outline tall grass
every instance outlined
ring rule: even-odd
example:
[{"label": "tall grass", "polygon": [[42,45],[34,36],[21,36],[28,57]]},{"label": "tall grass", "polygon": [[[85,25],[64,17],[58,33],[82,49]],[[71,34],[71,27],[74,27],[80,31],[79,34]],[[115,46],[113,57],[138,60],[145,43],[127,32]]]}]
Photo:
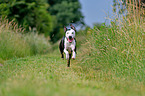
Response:
[{"label": "tall grass", "polygon": [[127,11],[128,11],[126,15],[121,18],[118,18],[121,16],[118,16],[112,21],[111,26],[108,27],[104,25],[103,24],[99,31],[97,28],[91,29],[87,32],[89,38],[84,46],[86,46],[81,55],[82,59],[81,60],[81,64],[84,69],[84,70],[88,70],[92,69],[97,70],[102,69],[102,73],[100,74],[100,78],[94,76],[94,78],[106,80],[106,76],[107,78],[112,80],[114,77],[118,77],[121,81],[121,79],[126,80],[131,80],[139,82],[144,82],[145,78],[144,76],[145,72],[144,70],[145,62],[145,28],[144,9],[140,10],[136,7],[133,5],[129,5]]},{"label": "tall grass", "polygon": [[11,59],[9,58],[19,57],[30,56],[38,54],[46,53],[49,50],[50,46],[50,45],[48,41],[43,35],[39,35],[36,33],[32,32],[24,34],[24,30],[23,28],[19,28],[15,22],[11,21],[10,22],[6,19],[1,19],[0,24],[0,58],[4,60]]}]

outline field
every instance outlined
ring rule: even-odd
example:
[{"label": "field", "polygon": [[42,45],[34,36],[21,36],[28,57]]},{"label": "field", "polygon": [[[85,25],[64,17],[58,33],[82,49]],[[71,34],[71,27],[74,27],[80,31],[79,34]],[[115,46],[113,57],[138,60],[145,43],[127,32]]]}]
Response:
[{"label": "field", "polygon": [[134,11],[130,10],[126,16],[122,16],[122,19],[118,18],[114,19],[108,27],[104,23],[100,26],[94,26],[94,28],[88,28],[87,30],[83,30],[77,33],[77,45],[78,47],[76,60],[71,60],[71,67],[67,68],[67,61],[60,58],[60,54],[58,48],[58,42],[53,45],[42,35],[32,32],[25,34],[21,28],[15,27],[17,25],[11,24],[14,22],[9,22],[6,20],[0,22],[0,96],[145,96],[145,26],[145,20],[143,15],[144,10],[139,13],[138,14],[139,10]]},{"label": "field", "polygon": [[[57,51],[53,53],[55,54],[50,54],[39,56],[35,56],[16,59],[13,59],[6,61],[3,67],[1,67],[0,74],[1,77],[0,82],[0,96],[69,96],[97,96],[95,95],[104,96],[144,96],[145,94],[145,87],[144,82],[135,81],[130,78],[119,77],[115,77],[115,75],[112,76],[111,69],[107,68],[108,67],[102,68],[98,65],[97,68],[86,68],[84,69],[81,64],[77,63],[77,61],[78,63],[80,58],[79,56],[77,60],[71,62],[71,67],[69,68],[66,67],[66,60],[62,60],[59,55],[56,55],[58,51]],[[109,70],[106,74],[104,70]],[[85,64],[84,67],[88,67]]]}]

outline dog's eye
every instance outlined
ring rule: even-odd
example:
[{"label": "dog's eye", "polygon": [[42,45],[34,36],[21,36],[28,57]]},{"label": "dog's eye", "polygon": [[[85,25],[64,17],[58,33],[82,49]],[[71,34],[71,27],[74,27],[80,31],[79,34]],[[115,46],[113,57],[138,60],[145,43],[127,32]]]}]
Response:
[{"label": "dog's eye", "polygon": [[68,31],[67,34],[69,34]]},{"label": "dog's eye", "polygon": [[74,34],[74,32],[71,33]]}]

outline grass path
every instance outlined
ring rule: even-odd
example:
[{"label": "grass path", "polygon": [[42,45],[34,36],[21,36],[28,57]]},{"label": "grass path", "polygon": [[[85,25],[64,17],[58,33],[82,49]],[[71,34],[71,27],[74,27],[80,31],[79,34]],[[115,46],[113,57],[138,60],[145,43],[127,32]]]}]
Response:
[{"label": "grass path", "polygon": [[[57,56],[58,53],[54,54],[49,54],[41,56],[25,57],[27,58],[12,59],[4,63],[3,66],[0,66],[0,96],[128,96],[126,95],[133,96],[141,96],[145,95],[145,92],[143,91],[145,87],[142,83],[138,83],[132,84],[135,82],[125,81],[121,81],[120,78],[110,79],[101,79],[102,70],[94,70],[90,69],[88,70],[84,70],[83,67],[79,66],[78,61],[79,59],[76,60],[71,62],[71,67],[67,68],[66,60],[62,60],[58,54]],[[107,75],[106,77],[102,77],[103,78],[107,78]]]}]

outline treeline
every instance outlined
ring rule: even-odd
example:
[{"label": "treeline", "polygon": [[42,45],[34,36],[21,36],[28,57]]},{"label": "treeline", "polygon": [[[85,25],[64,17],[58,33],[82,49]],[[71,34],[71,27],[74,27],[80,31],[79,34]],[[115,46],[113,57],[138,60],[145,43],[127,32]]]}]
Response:
[{"label": "treeline", "polygon": [[42,33],[46,35],[44,36],[49,36],[51,41],[54,43],[55,42],[61,38],[64,33],[63,32],[63,26],[71,23],[80,24],[84,24],[83,20],[83,16],[80,10],[81,8],[81,4],[80,6],[79,0],[0,0],[0,14],[1,18],[6,18],[10,20],[14,20],[14,22],[18,23],[18,25],[23,27],[24,29],[25,27],[26,32],[29,32],[30,28],[32,30],[37,30],[38,33]]}]

